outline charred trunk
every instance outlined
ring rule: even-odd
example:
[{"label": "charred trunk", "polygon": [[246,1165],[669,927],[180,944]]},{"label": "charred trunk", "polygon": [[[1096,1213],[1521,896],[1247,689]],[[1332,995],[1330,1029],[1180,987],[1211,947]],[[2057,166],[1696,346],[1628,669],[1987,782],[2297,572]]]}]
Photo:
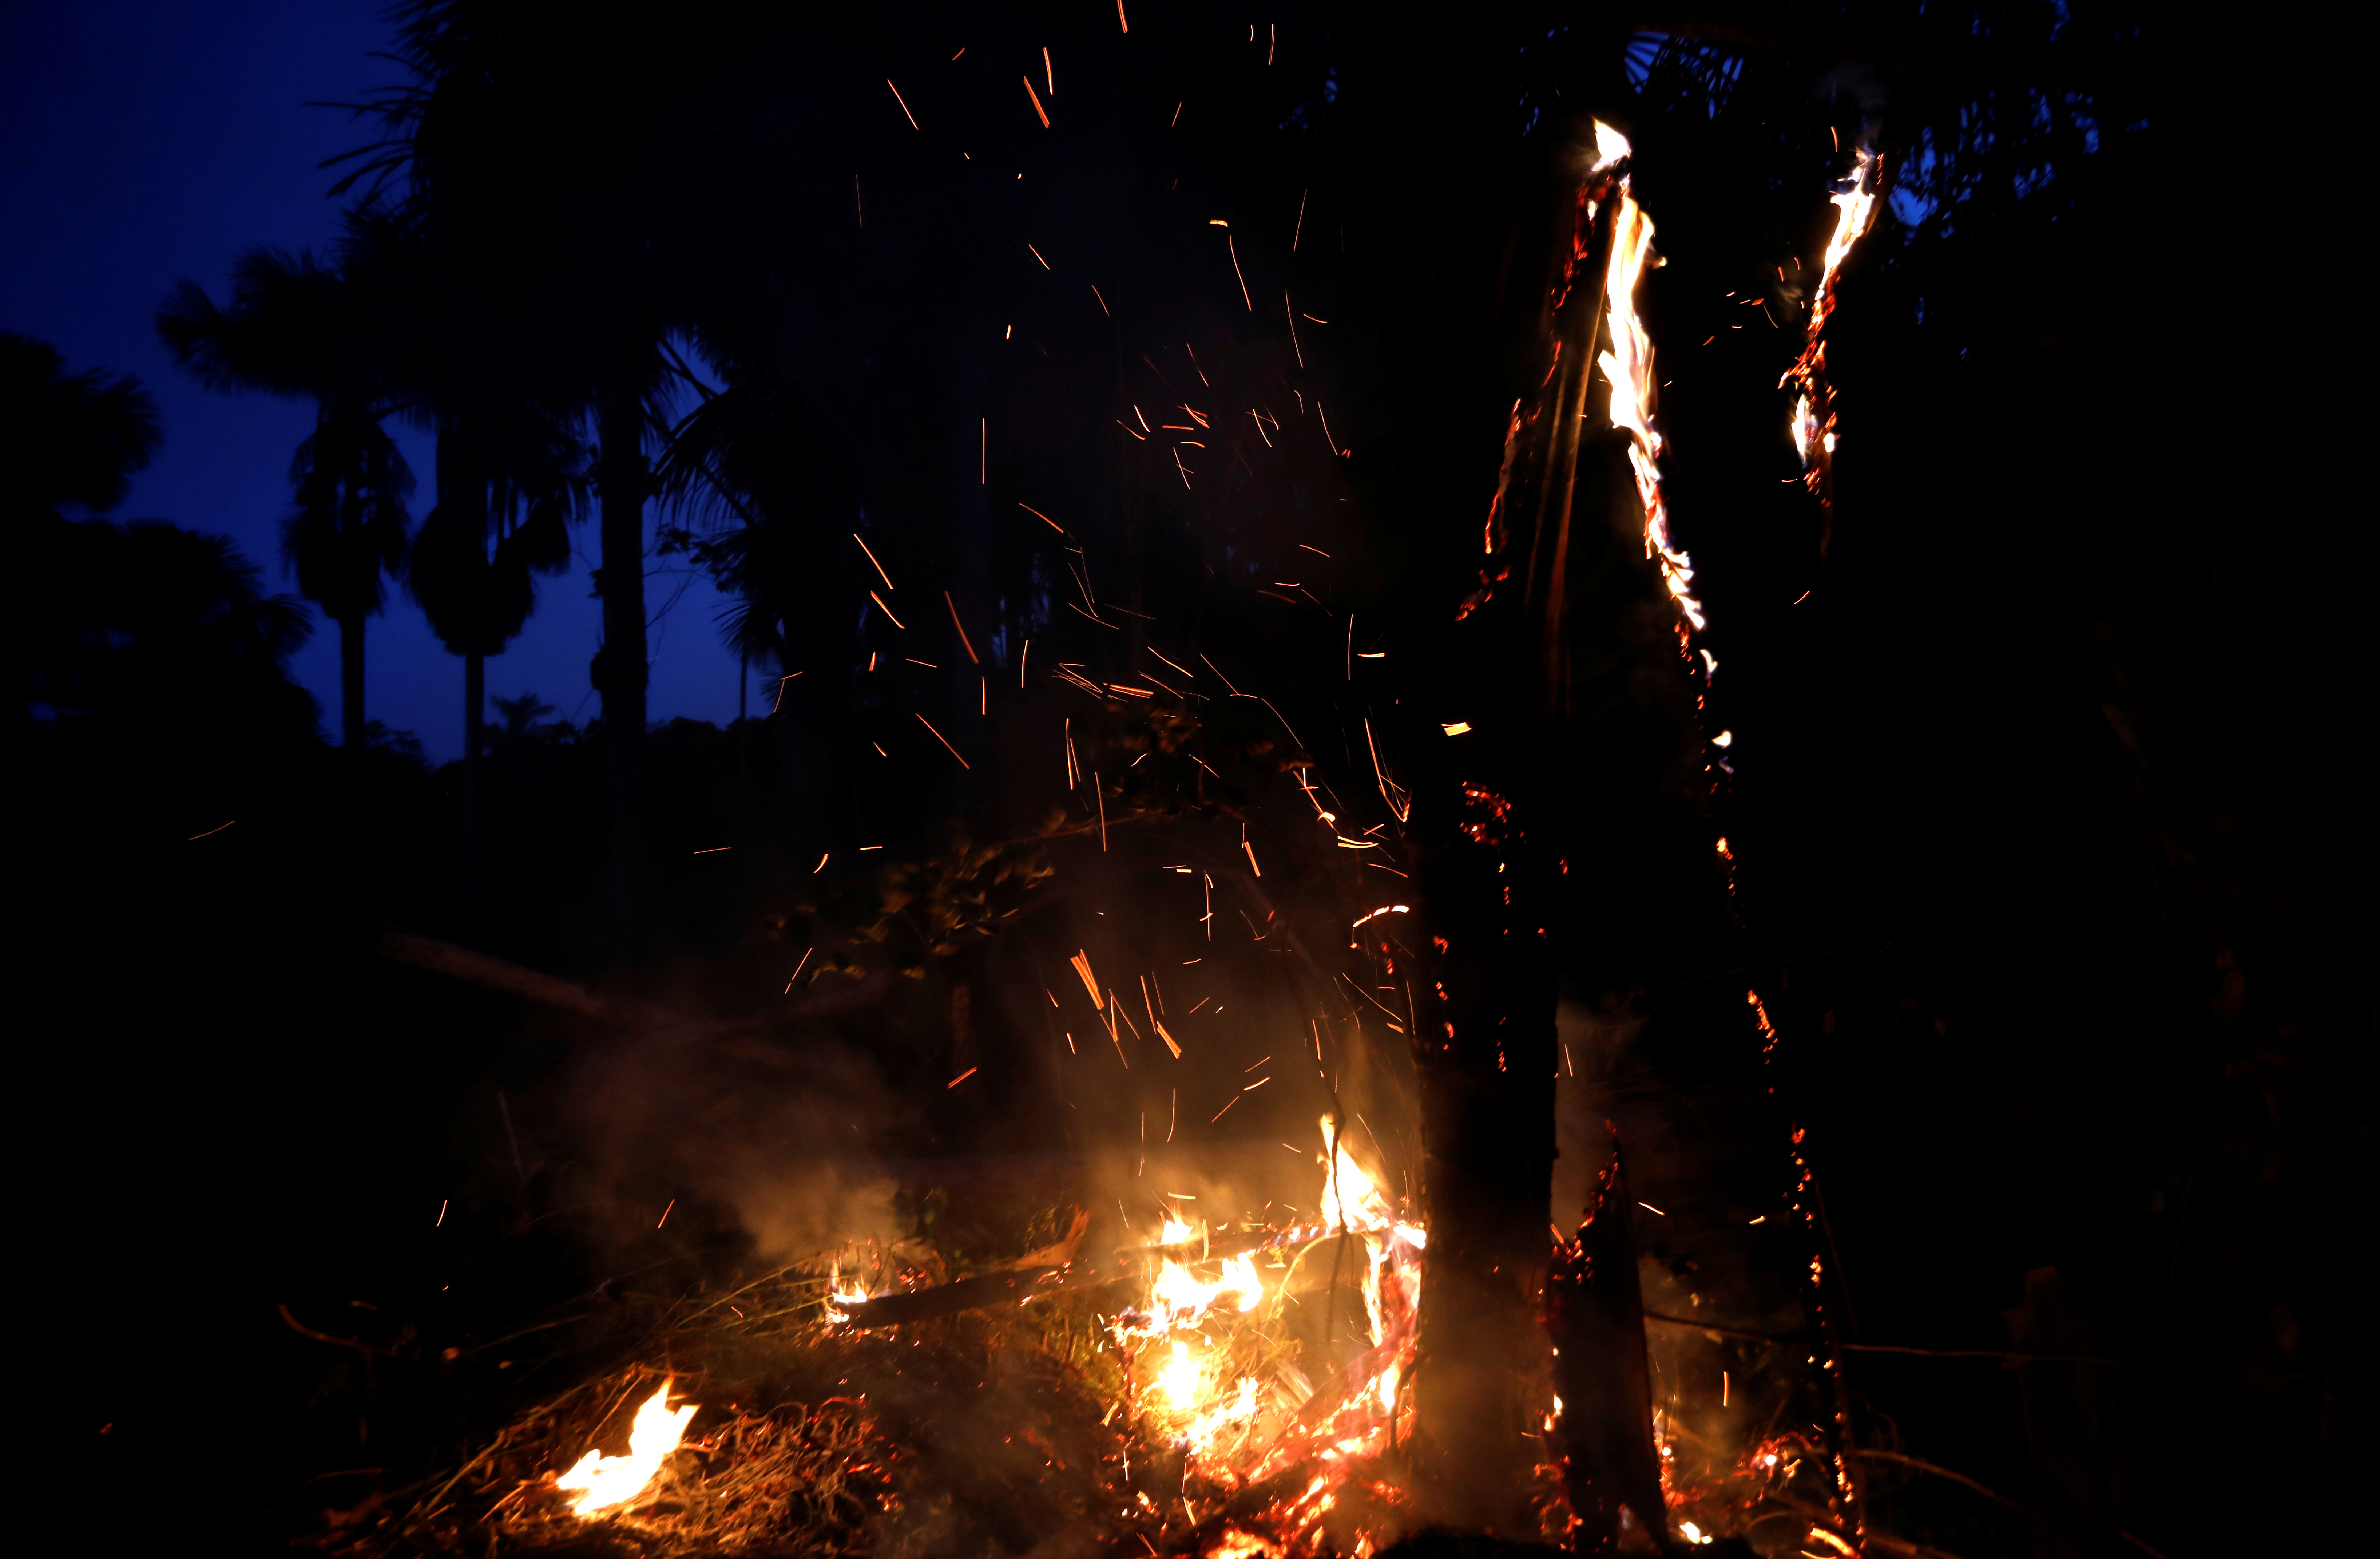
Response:
[{"label": "charred trunk", "polygon": [[[1495,312],[1527,388],[1503,415],[1501,466],[1470,469],[1468,503],[1487,508],[1485,539],[1430,659],[1441,669],[1402,726],[1415,779],[1411,826],[1428,949],[1414,1040],[1422,1090],[1424,1175],[1429,1228],[1414,1386],[1415,1470],[1433,1519],[1530,1539],[1559,1529],[1558,1458],[1541,1435],[1556,1393],[1545,1315],[1555,1131],[1557,941],[1576,928],[1564,898],[1593,889],[1572,871],[1580,717],[1572,705],[1582,642],[1603,638],[1573,622],[1591,579],[1628,566],[1597,496],[1625,483],[1622,451],[1598,448],[1583,472],[1584,429],[1605,417],[1593,368],[1600,335],[1610,177],[1584,145],[1559,156],[1543,183],[1518,190],[1504,223],[1509,253],[1541,258],[1499,270]],[[1640,1331],[1610,1319],[1609,1343],[1635,1350],[1638,1383],[1570,1404],[1572,1430],[1597,1444],[1598,1464],[1634,1469],[1619,1486],[1658,1541],[1664,1528],[1651,1434]],[[1633,1248],[1604,1261],[1608,1280],[1633,1293]]]},{"label": "charred trunk", "polygon": [[1422,1175],[1430,1242],[1423,1274],[1413,1394],[1416,1415],[1413,1456],[1425,1505],[1434,1521],[1518,1539],[1538,1535],[1536,1468],[1548,1459],[1535,1432],[1547,1404],[1547,1343],[1538,1318],[1548,1246],[1546,1220],[1554,1155],[1555,972],[1547,940],[1550,873],[1504,796],[1457,773],[1415,799],[1415,841],[1434,963],[1429,989],[1419,996],[1415,1050],[1421,1091]]},{"label": "charred trunk", "polygon": [[1555,1393],[1563,1404],[1557,1422],[1577,1549],[1585,1553],[1612,1552],[1619,1546],[1624,1506],[1639,1528],[1658,1539],[1667,1528],[1658,1459],[1650,1437],[1651,1393],[1632,1208],[1620,1143],[1614,1132],[1609,1160],[1599,1174],[1574,1237],[1556,1251],[1546,1291],[1546,1315],[1553,1347]]}]

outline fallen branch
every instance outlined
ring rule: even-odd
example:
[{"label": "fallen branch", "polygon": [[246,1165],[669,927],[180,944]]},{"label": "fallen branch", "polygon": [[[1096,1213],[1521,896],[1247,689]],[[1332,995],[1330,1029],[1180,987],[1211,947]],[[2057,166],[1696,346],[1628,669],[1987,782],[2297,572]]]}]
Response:
[{"label": "fallen branch", "polygon": [[[1866,1544],[1888,1553],[1900,1555],[1906,1559],[1960,1559],[1956,1554],[1894,1536],[1870,1528],[1863,1534]],[[1839,1541],[1843,1541],[1838,1516],[1826,1510],[1791,1498],[1771,1494],[1766,1497],[1773,1504],[1814,1528],[1835,1534]]]},{"label": "fallen branch", "polygon": [[356,1350],[368,1363],[375,1357],[377,1350],[371,1346],[356,1339],[338,1336],[310,1328],[298,1321],[285,1303],[275,1306],[281,1318],[293,1332],[307,1338],[328,1345]]},{"label": "fallen branch", "polygon": [[1932,1349],[1893,1345],[1869,1345],[1846,1343],[1838,1345],[1843,1351],[1900,1354],[1933,1358],[1983,1358],[2019,1362],[2086,1364],[2121,1367],[2126,1360],[2098,1356],[2026,1353],[2002,1350],[1968,1349]]},{"label": "fallen branch", "polygon": [[2009,1509],[2029,1516],[2033,1514],[2028,1506],[1994,1491],[1967,1476],[1932,1463],[1897,1452],[1873,1449],[1856,1448],[1850,1455],[1864,1460],[1885,1461],[1905,1466],[1925,1473],[1944,1478],[1959,1483]]},{"label": "fallen branch", "polygon": [[[1890,1462],[1956,1482],[2006,1508],[2033,1519],[2038,1519],[2037,1514],[2029,1506],[1998,1492],[1964,1474],[1905,1454],[1882,1450],[1854,1449],[1849,1454],[1861,1459]],[[2155,1559],[2165,1559],[2164,1555],[2139,1538],[2121,1529],[2110,1527],[2107,1529]]]},{"label": "fallen branch", "polygon": [[[2005,1350],[1970,1349],[1933,1349],[1904,1346],[1841,1343],[1833,1346],[1845,1352],[1894,1354],[1933,1358],[1980,1358],[2028,1363],[2065,1363],[2123,1366],[2126,1360],[2098,1356],[2026,1353]],[[1821,1340],[1806,1334],[1773,1334],[1731,1328],[1699,1320],[1648,1311],[1644,1312],[1646,1320],[1707,1332],[1742,1340],[1815,1346]]]},{"label": "fallen branch", "polygon": [[888,1326],[1029,1297],[1045,1280],[1066,1271],[1061,1265],[986,1273],[919,1290],[892,1293],[833,1306],[851,1324],[866,1327]]},{"label": "fallen branch", "polygon": [[516,995],[547,1006],[575,1013],[620,1029],[684,1028],[700,1021],[654,1005],[598,995],[582,985],[443,942],[391,930],[383,932],[377,949],[382,957]]},{"label": "fallen branch", "polygon": [[575,982],[441,941],[392,930],[384,932],[376,950],[382,957],[514,995],[623,1029],[662,1035],[673,1045],[763,1033],[789,1022],[833,1016],[876,1004],[890,992],[891,970],[880,969],[843,989],[814,994],[795,1005],[765,1014],[729,1019],[700,1018],[644,1000],[602,995]]}]

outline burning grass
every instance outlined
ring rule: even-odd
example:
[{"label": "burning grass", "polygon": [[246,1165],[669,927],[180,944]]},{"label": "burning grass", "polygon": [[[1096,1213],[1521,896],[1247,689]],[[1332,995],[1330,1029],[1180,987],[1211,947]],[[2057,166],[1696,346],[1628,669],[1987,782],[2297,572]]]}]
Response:
[{"label": "burning grass", "polygon": [[856,1246],[709,1297],[639,1300],[611,1322],[615,1362],[511,1418],[484,1447],[456,1466],[329,1517],[314,1546],[345,1559],[462,1553],[735,1554],[957,1552],[1367,1553],[1403,1526],[1398,1480],[1387,1473],[1412,1414],[1398,1387],[1409,1371],[1422,1235],[1345,1153],[1327,1119],[1319,1169],[1328,1224],[1285,1228],[1167,1221],[1156,1244],[1078,1260],[1087,1216],[1077,1212],[1064,1239],[1013,1262],[962,1275],[924,1245]]},{"label": "burning grass", "polygon": [[[516,1413],[447,1466],[326,1517],[304,1544],[334,1559],[442,1559],[448,1555],[881,1555],[895,1559],[965,1552],[1298,1558],[1374,1554],[1418,1528],[1404,1466],[1418,1234],[1343,1160],[1339,1166],[1346,1229],[1167,1225],[1155,1245],[1051,1265],[1048,1248],[1007,1267],[959,1273],[922,1242],[856,1246],[707,1295],[633,1299],[606,1319],[607,1349],[580,1349],[582,1379]],[[1831,1461],[1781,1342],[1682,1328],[1661,1318],[1660,1395],[1672,1404],[1691,1375],[1745,1370],[1720,1392],[1741,1421],[1655,1410],[1665,1522],[1691,1544],[1731,1535],[1771,1540],[1837,1529],[1826,1504]],[[1028,1272],[1027,1294],[939,1314],[930,1307]],[[569,1476],[593,1453],[620,1476],[602,1509]],[[1542,1539],[1565,1541],[1568,1510],[1548,1461]]]},{"label": "burning grass", "polygon": [[[1091,1552],[1160,1528],[1132,1485],[1135,1427],[1098,1387],[1116,1371],[1102,1367],[1082,1302],[1042,1301],[871,1331],[830,1321],[816,1275],[786,1273],[762,1280],[652,1334],[639,1351],[651,1360],[604,1370],[516,1416],[469,1459],[331,1519],[311,1543],[344,1559],[454,1554],[912,1554],[993,1545],[1016,1552],[1054,1532],[1079,1536],[1065,1551]],[[630,1417],[666,1383],[671,1404],[698,1403],[683,1442],[634,1498],[584,1517],[556,1479],[591,1449],[616,1455],[627,1447]]]}]

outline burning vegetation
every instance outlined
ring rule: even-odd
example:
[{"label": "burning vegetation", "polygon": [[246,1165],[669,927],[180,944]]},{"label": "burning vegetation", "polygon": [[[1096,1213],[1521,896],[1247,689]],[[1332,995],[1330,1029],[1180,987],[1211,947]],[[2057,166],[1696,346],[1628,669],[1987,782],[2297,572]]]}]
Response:
[{"label": "burning vegetation", "polygon": [[[225,307],[188,285],[159,321],[171,349],[212,386],[313,396],[289,554],[343,635],[347,748],[312,776],[352,853],[390,773],[408,773],[462,823],[451,895],[422,870],[340,918],[334,957],[404,992],[388,1109],[416,1138],[388,1178],[409,1240],[340,1269],[404,1273],[404,1307],[276,1268],[315,1436],[285,1522],[323,1559],[778,1555],[1345,1559],[1457,1550],[1939,1557],[1967,1528],[1906,1494],[1954,1487],[2044,1549],[2154,1548],[2120,1524],[2111,1355],[2054,1268],[2032,1266],[2003,1346],[1917,1347],[1858,1313],[1912,1314],[1888,1244],[1828,1211],[1836,1165],[1917,1198],[1861,1134],[1924,1131],[1918,1089],[1846,1088],[1842,1012],[1889,1005],[1902,1050],[1955,1054],[1968,1020],[1882,982],[1880,950],[1815,945],[1782,881],[1836,882],[1832,838],[1775,799],[1812,593],[1838,588],[1837,500],[1908,424],[1860,356],[1959,188],[1947,142],[1893,130],[1858,70],[1779,66],[1737,32],[1511,39],[1372,40],[1342,59],[1323,26],[1067,18],[1049,43],[850,25],[820,49],[793,20],[656,28],[650,67],[504,4],[419,0],[399,16],[411,85],[377,101],[337,262],[251,254]],[[362,627],[397,570],[466,669],[467,756],[437,782],[362,721]],[[603,634],[583,729],[526,694],[483,731],[484,678],[582,520],[599,522]],[[1985,1359],[2022,1391],[2029,1496],[1935,1461],[1851,1368]],[[648,554],[676,558],[720,588],[748,711],[728,730],[647,720]],[[407,553],[406,472],[384,420],[435,424],[440,504]],[[303,637],[220,555],[249,673]],[[99,701],[112,628],[93,619],[42,687]],[[637,170],[568,212],[517,193],[585,164]],[[160,537],[96,521],[69,538],[91,556],[131,556]],[[590,116],[580,86],[650,79],[660,95]],[[564,872],[512,870],[564,835],[603,841]],[[2248,1000],[2230,946],[2212,1009],[2228,1023]],[[589,154],[548,164],[558,122],[585,127]],[[2082,136],[2074,97],[2021,121]],[[373,359],[368,373],[322,370],[321,340]],[[247,848],[237,819],[173,841]],[[234,777],[220,793],[289,804],[287,791]],[[2136,756],[2143,730],[2116,700],[2106,719]]]},{"label": "burning vegetation", "polygon": [[[1149,641],[1154,668],[1119,682],[1047,652],[1039,673],[1058,695],[1065,807],[1034,831],[1039,851],[1071,848],[1093,884],[1112,885],[1119,831],[1141,864],[1196,884],[1188,933],[1085,947],[1021,981],[981,970],[994,1001],[1037,1008],[1084,1097],[1147,1098],[1134,1061],[1163,1069],[1168,1109],[1161,1140],[1142,1111],[1127,1178],[1115,1160],[1083,1204],[1047,1211],[1055,1242],[991,1262],[927,1236],[851,1240],[711,1291],[640,1301],[630,1359],[521,1413],[458,1468],[332,1518],[322,1546],[353,1556],[596,1547],[648,1553],[935,1553],[973,1531],[1009,1548],[1199,1555],[1366,1555],[1475,1509],[1502,1539],[1600,1549],[1708,1544],[1784,1519],[1794,1541],[1852,1551],[1864,1529],[1847,1418],[1820,1407],[1833,1359],[1726,1346],[1756,1335],[1658,1314],[1684,1334],[1652,1349],[1617,1135],[1576,1233],[1523,1234],[1521,1343],[1481,1395],[1459,1347],[1427,1348],[1423,1318],[1458,1291],[1443,1276],[1498,1247],[1461,1225],[1448,1178],[1427,1214],[1365,1110],[1402,1144],[1446,1129],[1431,1091],[1462,1068],[1553,1072],[1524,1090],[1550,1125],[1555,1066],[1540,1035],[1460,1031],[1505,998],[1509,939],[1546,889],[1546,824],[1488,782],[1541,796],[1536,757],[1511,743],[1406,761],[1458,798],[1451,834],[1433,845],[1425,792],[1398,776],[1399,741],[1362,722],[1366,773],[1330,775],[1251,674],[1245,689],[1204,654],[1170,657]],[[1512,420],[1480,589],[1458,615],[1480,641],[1506,638],[1513,603],[1558,623],[1587,406],[1622,437],[1645,555],[1675,610],[1677,652],[1701,688],[1715,676],[1691,560],[1670,535],[1652,334],[1638,307],[1655,228],[1633,193],[1628,139],[1597,122],[1574,186],[1575,226],[1545,301],[1543,399]],[[1062,877],[1028,843],[982,847],[959,835],[944,856],[880,869],[871,896],[817,895],[767,919],[777,945],[805,940],[782,994],[832,1014],[822,984],[858,988],[1007,940],[1033,947],[1024,919]],[[1198,1192],[1160,1189],[1148,1174],[1179,1175],[1184,1091],[1210,1130],[1278,1076],[1305,1077],[1330,1105],[1300,1147],[1303,1178],[1203,1154]],[[1219,1087],[1217,1056],[1226,1007],[1275,1004],[1285,990],[1305,1006],[1310,1053],[1266,1054]],[[1198,972],[1199,995],[1169,1013],[1164,982],[1217,956],[1218,876],[1254,950],[1279,936],[1296,967]],[[1514,499],[1557,554],[1549,578],[1492,610]],[[949,1093],[978,1077],[972,987],[950,988]],[[1835,274],[1857,233],[1850,205],[1826,262],[1798,417],[1806,419]],[[1089,552],[1071,546],[1079,616],[1113,631],[1144,615],[1100,603]],[[882,558],[856,533],[871,605],[900,631],[903,596]],[[413,943],[398,956],[528,991],[528,982]],[[1467,1468],[1520,1476],[1486,1502],[1444,1489]],[[1435,904],[1382,903],[1373,871],[1424,886]],[[1263,854],[1306,883],[1305,903],[1269,895]],[[1208,432],[1215,416],[1184,398],[1173,432]],[[953,596],[942,592],[958,649],[981,664]],[[1814,1254],[1805,1313],[1823,1318],[1828,1289]],[[1216,696],[1257,706],[1237,726],[1207,712]],[[1299,934],[1347,937],[1346,957],[1326,958]],[[1469,1434],[1512,1447],[1483,1461],[1456,1443]],[[649,1028],[652,1014],[589,1005],[589,1014]],[[1245,412],[1260,442],[1281,422],[1260,402]],[[1137,968],[1123,989],[1099,975],[1121,952]],[[1333,786],[1362,778],[1377,795],[1352,807]],[[963,769],[966,755],[920,713],[917,721]],[[1468,737],[1470,720],[1442,720],[1439,743]],[[1815,1239],[1815,1212],[1794,1197],[1790,1208]],[[1717,1358],[1717,1413],[1701,1406]]]}]

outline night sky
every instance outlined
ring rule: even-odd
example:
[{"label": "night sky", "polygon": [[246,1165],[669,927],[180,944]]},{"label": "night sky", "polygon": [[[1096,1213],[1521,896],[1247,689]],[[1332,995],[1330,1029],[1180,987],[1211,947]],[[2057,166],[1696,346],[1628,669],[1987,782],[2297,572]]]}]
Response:
[{"label": "night sky", "polygon": [[[204,6],[145,0],[108,0],[68,6],[0,6],[0,326],[51,341],[76,372],[96,366],[138,375],[158,400],[166,437],[154,465],[136,477],[119,518],[154,518],[233,537],[279,590],[293,590],[278,562],[278,526],[288,506],[289,458],[313,418],[310,403],[209,394],[170,361],[151,319],[179,278],[195,278],[222,301],[234,256],[247,245],[322,246],[336,236],[337,213],[321,161],[362,142],[371,127],[311,101],[348,101],[398,78],[399,67],[368,56],[389,41],[380,0],[221,0]],[[420,737],[433,761],[460,756],[462,661],[445,653],[410,602],[394,589],[387,611],[369,629],[367,714]],[[583,528],[572,573],[542,582],[538,613],[507,653],[488,663],[490,697],[534,691],[581,722],[597,712],[586,668],[598,644],[599,605],[589,595],[585,559],[594,537]],[[652,632],[652,718],[733,719],[738,674],[713,625],[721,598],[662,558],[648,592],[656,611],[687,586]],[[336,632],[322,623],[292,668],[336,722]],[[431,440],[396,429],[419,482],[412,507],[417,520],[435,502]]]}]

